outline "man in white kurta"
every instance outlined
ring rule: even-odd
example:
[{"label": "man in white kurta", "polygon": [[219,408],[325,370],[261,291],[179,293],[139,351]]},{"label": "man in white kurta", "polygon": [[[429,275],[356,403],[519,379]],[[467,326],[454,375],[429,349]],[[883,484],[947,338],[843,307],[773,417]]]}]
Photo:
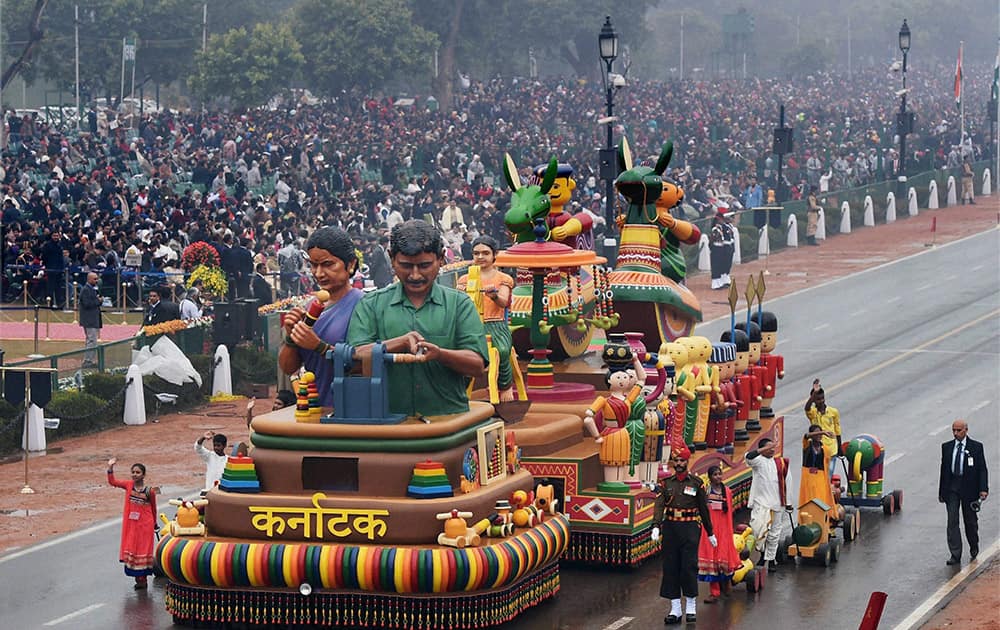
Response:
[{"label": "man in white kurta", "polygon": [[768,438],[763,438],[758,445],[758,449],[748,451],[744,457],[752,471],[752,479],[748,502],[751,512],[750,525],[757,539],[757,549],[762,552],[762,560],[768,564],[768,569],[771,573],[776,570],[775,558],[780,541],[787,533],[788,518],[783,512],[786,504],[785,479],[787,472],[787,462],[782,458],[775,459],[776,444]]}]

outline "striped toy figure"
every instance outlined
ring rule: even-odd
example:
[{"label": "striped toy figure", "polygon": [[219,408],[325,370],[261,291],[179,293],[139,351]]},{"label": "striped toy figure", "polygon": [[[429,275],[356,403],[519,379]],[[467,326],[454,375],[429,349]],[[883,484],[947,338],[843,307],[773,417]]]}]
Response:
[{"label": "striped toy figure", "polygon": [[712,350],[712,344],[707,338],[699,336],[681,337],[678,341],[687,348],[687,361],[682,371],[686,377],[685,386],[696,394],[696,403],[688,405],[685,426],[685,442],[691,450],[703,450],[707,447],[705,440],[712,397],[718,392],[718,376],[708,363]]}]

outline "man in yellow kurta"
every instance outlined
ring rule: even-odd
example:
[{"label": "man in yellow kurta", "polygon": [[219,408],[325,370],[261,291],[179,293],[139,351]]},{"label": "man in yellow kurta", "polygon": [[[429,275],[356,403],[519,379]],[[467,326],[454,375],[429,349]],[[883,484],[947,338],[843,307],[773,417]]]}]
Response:
[{"label": "man in yellow kurta", "polygon": [[807,418],[811,423],[819,426],[822,431],[830,433],[822,436],[823,445],[830,460],[828,468],[828,474],[832,474],[835,458],[842,454],[842,438],[839,411],[835,408],[827,406],[825,402],[825,393],[817,378],[813,384],[809,399],[806,401],[804,409]]}]

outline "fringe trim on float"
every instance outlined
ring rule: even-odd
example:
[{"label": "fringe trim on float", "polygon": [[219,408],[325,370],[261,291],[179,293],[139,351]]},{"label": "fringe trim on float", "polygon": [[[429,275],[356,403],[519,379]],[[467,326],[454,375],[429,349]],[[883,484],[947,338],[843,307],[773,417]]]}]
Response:
[{"label": "fringe trim on float", "polygon": [[556,594],[560,587],[558,562],[553,562],[534,575],[504,589],[450,596],[407,596],[376,594],[360,592],[330,592],[315,590],[307,597],[296,592],[246,591],[201,588],[168,583],[165,592],[165,604],[175,623],[183,625],[187,623],[244,624],[263,626],[294,624],[339,627],[417,628],[430,629],[489,627],[509,621],[528,608]]},{"label": "fringe trim on float", "polygon": [[649,557],[659,553],[661,546],[660,541],[654,541],[650,539],[651,527],[637,534],[631,535],[573,531],[568,549],[563,557],[563,561],[590,564],[636,567]]}]

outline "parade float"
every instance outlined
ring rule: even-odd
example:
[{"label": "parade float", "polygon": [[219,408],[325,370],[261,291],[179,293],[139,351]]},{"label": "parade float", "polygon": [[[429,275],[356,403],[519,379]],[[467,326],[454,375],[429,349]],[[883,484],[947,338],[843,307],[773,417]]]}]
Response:
[{"label": "parade float", "polygon": [[[555,228],[567,222],[553,221],[549,193],[560,172],[554,158],[543,171],[536,170],[535,184],[522,187],[513,161],[506,157],[504,173],[513,193],[505,221],[516,244],[497,254],[496,265],[518,270],[510,316],[511,326],[523,329],[531,342],[526,384],[519,396],[530,402],[530,410],[508,417],[508,430],[516,434],[521,463],[541,485],[551,486],[573,533],[564,559],[596,564],[634,566],[658,551],[660,543],[651,539],[655,486],[671,444],[698,438],[691,470],[704,475],[711,464],[721,465],[737,504],[746,504],[751,474],[741,455],[762,436],[783,443],[781,419],[768,418],[763,424],[754,413],[753,437],[744,429],[738,449],[733,447],[737,407],[750,407],[748,392],[743,403],[737,401],[736,377],[757,384],[749,354],[727,346],[725,366],[709,363],[715,356],[713,343],[702,337],[692,337],[693,325],[701,316],[696,297],[662,272],[666,265],[677,272],[676,260],[663,253],[681,254],[663,238],[668,226],[689,239],[691,230],[668,218],[670,209],[684,194],[673,184],[665,186],[660,176],[671,156],[668,144],[655,167],[632,167],[627,145],[621,157],[630,170],[618,180],[632,202],[623,225],[623,242],[630,247],[613,272],[600,267],[606,260],[558,241]],[[554,370],[551,360],[551,334],[568,328],[578,330],[589,342],[594,329],[630,331],[608,334],[601,358],[608,372],[576,359],[578,370]],[[652,324],[646,332],[634,332],[620,311],[621,294],[635,319]],[[592,302],[580,269],[589,267],[594,281]],[[763,284],[748,296],[748,309],[763,297]],[[661,345],[664,321],[672,342]],[[723,388],[731,395],[728,402],[722,399]],[[633,355],[646,365],[633,366]],[[595,382],[608,392],[600,396]]]},{"label": "parade float", "polygon": [[300,404],[254,418],[249,456],[229,458],[221,483],[207,493],[203,528],[169,525],[156,550],[156,562],[167,578],[165,605],[178,625],[269,626],[290,624],[395,628],[485,627],[501,623],[559,592],[559,559],[569,543],[569,521],[556,511],[552,488],[535,482],[530,472],[518,466],[515,438],[488,403],[471,402],[468,412],[439,417],[405,418],[388,413],[385,363],[422,360],[419,356],[386,353],[380,345],[373,347],[370,376],[351,376],[354,348],[340,343],[327,355],[334,363],[334,416],[312,411],[309,391],[300,396]]}]

